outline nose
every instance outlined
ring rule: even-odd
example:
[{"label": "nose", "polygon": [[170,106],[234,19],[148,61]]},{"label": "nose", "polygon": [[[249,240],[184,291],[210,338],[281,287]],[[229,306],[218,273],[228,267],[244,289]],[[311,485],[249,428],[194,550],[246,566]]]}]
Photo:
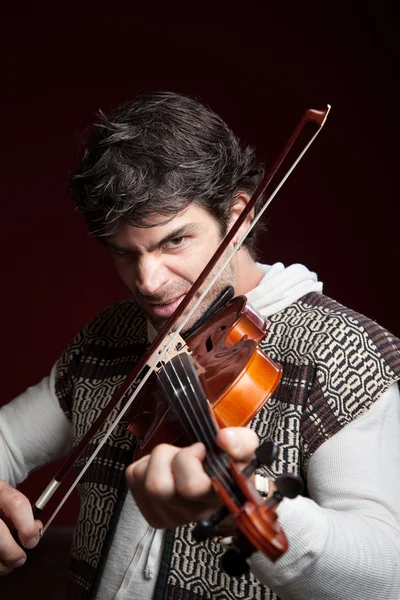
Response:
[{"label": "nose", "polygon": [[140,294],[144,296],[150,296],[158,293],[168,280],[168,270],[160,258],[150,254],[139,257],[136,267],[135,280],[135,285]]}]

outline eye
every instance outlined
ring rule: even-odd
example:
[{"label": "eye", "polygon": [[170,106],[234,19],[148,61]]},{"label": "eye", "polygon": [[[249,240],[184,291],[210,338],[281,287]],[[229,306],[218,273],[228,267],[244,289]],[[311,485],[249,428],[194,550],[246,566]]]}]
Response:
[{"label": "eye", "polygon": [[117,247],[108,246],[109,251],[115,256],[119,256],[122,257],[127,255],[129,253],[125,250],[116,248]]},{"label": "eye", "polygon": [[184,236],[181,236],[173,238],[166,243],[166,247],[169,248],[175,248],[181,246],[184,242],[186,238]]}]

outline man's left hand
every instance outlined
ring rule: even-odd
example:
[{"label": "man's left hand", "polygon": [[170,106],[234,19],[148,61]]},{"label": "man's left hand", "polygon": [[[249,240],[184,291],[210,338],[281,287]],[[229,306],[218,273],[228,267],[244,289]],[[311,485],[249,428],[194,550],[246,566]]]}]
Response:
[{"label": "man's left hand", "polygon": [[[148,455],[131,464],[126,470],[127,481],[134,498],[141,512],[150,525],[156,528],[176,527],[209,516],[222,504],[213,488],[211,480],[204,470],[203,461],[206,455],[205,446],[200,442],[184,448],[180,448],[166,444],[160,444]],[[237,462],[247,463],[253,458],[258,442],[256,434],[247,428],[226,428],[218,432],[216,440],[219,447],[226,452]]]}]

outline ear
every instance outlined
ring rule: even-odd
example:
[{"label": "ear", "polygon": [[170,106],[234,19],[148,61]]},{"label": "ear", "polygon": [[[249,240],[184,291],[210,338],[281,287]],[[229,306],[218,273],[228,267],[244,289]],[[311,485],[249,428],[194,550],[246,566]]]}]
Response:
[{"label": "ear", "polygon": [[[251,197],[246,193],[242,191],[239,191],[234,198],[231,211],[231,215],[230,228],[231,228],[247,205]],[[236,245],[248,229],[254,217],[254,209],[247,216],[245,220],[242,224],[235,236],[233,242]]]}]

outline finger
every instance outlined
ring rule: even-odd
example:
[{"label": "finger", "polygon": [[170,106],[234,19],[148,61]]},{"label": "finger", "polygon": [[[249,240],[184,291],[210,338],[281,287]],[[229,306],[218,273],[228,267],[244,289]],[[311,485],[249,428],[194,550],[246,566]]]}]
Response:
[{"label": "finger", "polygon": [[175,456],[172,462],[172,471],[174,479],[176,493],[183,498],[190,500],[192,499],[200,501],[210,495],[213,489],[210,478],[204,470],[203,463],[206,453],[203,443],[197,443],[188,447],[181,449]]},{"label": "finger", "polygon": [[[174,469],[180,470],[180,461],[175,465],[175,457],[183,452],[183,463],[187,450],[163,444],[155,448],[150,455],[134,463],[127,470],[127,478],[134,498],[145,519],[155,528],[174,527],[192,520],[192,516],[199,510],[203,511],[208,507],[203,504],[198,508],[199,503],[182,498],[177,490]],[[205,455],[205,449],[203,444],[195,444],[189,451],[190,459],[199,465],[202,471],[201,463]],[[207,491],[210,487],[209,480],[206,476]]]},{"label": "finger", "polygon": [[26,560],[26,554],[13,538],[13,537],[9,529],[2,519],[0,522],[0,574],[7,574],[15,568],[21,566]]},{"label": "finger", "polygon": [[134,494],[142,491],[148,494],[152,497],[156,497],[161,500],[167,500],[173,496],[175,492],[175,486],[171,468],[171,464],[174,457],[180,449],[167,444],[161,444],[155,447],[151,454],[134,463],[129,467],[128,476],[131,482],[132,490]]},{"label": "finger", "polygon": [[247,461],[252,459],[255,451],[259,444],[258,438],[254,431],[243,427],[226,427],[218,432],[216,440],[220,448],[229,454],[235,461]]},{"label": "finger", "polygon": [[17,531],[19,539],[24,547],[30,549],[36,546],[40,538],[40,531],[43,526],[41,522],[34,520],[31,504],[28,499],[20,492],[6,483],[2,482],[0,489],[0,505],[2,512],[7,518],[11,520]]},{"label": "finger", "polygon": [[128,467],[126,475],[131,492],[139,509],[144,517],[153,528],[163,528],[167,526],[175,526],[178,522],[175,514],[176,510],[174,506],[175,488],[174,480],[171,469],[171,463],[173,458],[180,449],[166,444],[162,444],[154,449],[150,455],[142,458]]},{"label": "finger", "polygon": [[125,473],[129,488],[131,489],[131,492],[144,482],[147,471],[148,465],[150,459],[150,455],[146,455],[137,461],[129,465],[126,469]]},{"label": "finger", "polygon": [[1,561],[0,562],[0,576],[6,575],[13,571],[14,570]]}]

